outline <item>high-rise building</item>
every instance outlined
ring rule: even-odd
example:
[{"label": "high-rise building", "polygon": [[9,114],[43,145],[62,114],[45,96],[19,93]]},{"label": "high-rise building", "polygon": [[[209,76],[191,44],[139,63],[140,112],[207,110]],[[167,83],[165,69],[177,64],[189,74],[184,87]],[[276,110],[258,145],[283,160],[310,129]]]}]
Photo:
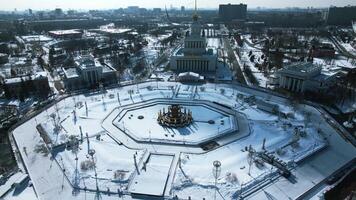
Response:
[{"label": "high-rise building", "polygon": [[130,13],[138,13],[140,10],[139,6],[128,6],[126,9],[127,12]]},{"label": "high-rise building", "polygon": [[61,8],[56,8],[54,11],[54,12],[56,16],[60,16],[63,15],[63,12]]},{"label": "high-rise building", "polygon": [[181,6],[181,12],[185,12],[185,6]]},{"label": "high-rise building", "polygon": [[355,21],[356,19],[356,6],[348,6],[344,7],[330,7],[326,16],[326,21],[328,25],[345,25],[349,26],[352,25],[352,21]]},{"label": "high-rise building", "polygon": [[155,13],[161,13],[162,9],[160,8],[153,8],[152,12],[153,11]]},{"label": "high-rise building", "polygon": [[223,22],[228,22],[236,20],[244,20],[246,19],[247,11],[247,5],[245,4],[222,4],[220,5],[219,6],[219,14],[220,20],[225,21]]}]

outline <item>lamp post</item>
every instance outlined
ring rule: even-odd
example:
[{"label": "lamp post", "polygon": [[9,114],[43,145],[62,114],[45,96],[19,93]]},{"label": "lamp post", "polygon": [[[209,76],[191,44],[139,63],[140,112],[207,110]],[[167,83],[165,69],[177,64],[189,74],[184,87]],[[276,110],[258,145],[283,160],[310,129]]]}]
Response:
[{"label": "lamp post", "polygon": [[221,173],[221,162],[219,161],[214,161],[213,164],[213,174],[215,181],[214,183],[215,187],[214,199],[216,200],[217,183],[217,179],[218,179]]}]

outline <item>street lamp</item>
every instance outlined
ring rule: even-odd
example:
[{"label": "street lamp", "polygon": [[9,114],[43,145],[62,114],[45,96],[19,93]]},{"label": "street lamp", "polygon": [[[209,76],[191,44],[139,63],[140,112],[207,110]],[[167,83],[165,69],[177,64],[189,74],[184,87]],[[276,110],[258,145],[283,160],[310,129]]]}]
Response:
[{"label": "street lamp", "polygon": [[217,179],[218,179],[221,173],[221,162],[219,161],[214,161],[213,164],[213,174],[215,181],[214,186],[215,184],[215,190],[214,199],[216,200],[217,183]]}]

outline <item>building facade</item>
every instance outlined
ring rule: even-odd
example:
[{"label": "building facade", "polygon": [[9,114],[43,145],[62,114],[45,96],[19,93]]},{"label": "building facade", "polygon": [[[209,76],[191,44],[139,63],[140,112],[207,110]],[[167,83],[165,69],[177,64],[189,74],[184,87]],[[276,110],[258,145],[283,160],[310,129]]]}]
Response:
[{"label": "building facade", "polygon": [[328,25],[342,25],[351,26],[353,21],[356,21],[356,6],[347,6],[345,7],[330,7],[327,13],[326,17],[326,21]]},{"label": "building facade", "polygon": [[179,72],[195,72],[199,73],[214,72],[216,71],[217,63],[217,55],[216,50],[212,49],[207,49],[207,43],[204,31],[202,31],[201,25],[198,21],[198,16],[195,14],[193,18],[193,22],[191,26],[191,30],[186,33],[186,37],[184,41],[184,44],[182,48],[178,48],[173,54],[170,61],[170,66],[171,70]]},{"label": "building facade", "polygon": [[230,22],[238,20],[246,20],[247,12],[247,5],[245,4],[222,4],[220,5],[219,6],[219,16],[220,20],[226,22]]},{"label": "building facade", "polygon": [[102,84],[104,86],[112,85],[117,83],[116,70],[107,65],[103,65],[96,60],[94,58],[92,55],[87,55],[85,56],[80,56],[75,59],[75,67],[71,68],[63,69],[64,73],[64,81],[65,87],[69,90],[74,90],[86,88],[95,88]]},{"label": "building facade", "polygon": [[332,44],[326,43],[325,43],[315,46],[312,47],[311,52],[312,57],[329,57],[334,57],[336,52]]},{"label": "building facade", "polygon": [[35,95],[44,97],[48,95],[50,92],[50,88],[46,72],[38,72],[36,73],[31,75],[12,78],[5,79],[3,83],[5,92],[6,94],[4,94],[10,98],[16,98],[23,99],[31,95]]},{"label": "building facade", "polygon": [[334,82],[335,75],[327,75],[322,73],[322,67],[309,62],[305,62],[301,63],[296,63],[285,67],[278,72],[279,82],[279,87],[290,91],[298,93],[302,93],[306,91],[322,91],[328,89]]}]

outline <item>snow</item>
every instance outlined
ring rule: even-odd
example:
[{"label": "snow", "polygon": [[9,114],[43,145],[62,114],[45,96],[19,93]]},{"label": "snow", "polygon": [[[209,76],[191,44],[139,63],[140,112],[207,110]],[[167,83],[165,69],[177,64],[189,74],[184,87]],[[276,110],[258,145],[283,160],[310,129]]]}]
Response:
[{"label": "snow", "polygon": [[[122,114],[120,112],[118,121],[113,123],[118,127],[128,133],[132,136],[136,136],[138,140],[155,141],[170,141],[186,143],[198,143],[208,139],[214,137],[236,130],[235,119],[232,115],[212,107],[213,105],[202,102],[200,104],[181,101],[174,102],[170,101],[162,101],[152,105],[148,104],[145,104],[141,106],[136,106],[136,108],[128,108],[129,110]],[[169,128],[161,126],[157,122],[157,116],[160,110],[163,112],[163,109],[168,110],[168,106],[173,103],[176,103],[182,105],[184,109],[191,110],[193,117],[193,124],[186,127],[178,128]],[[215,123],[211,125],[207,122],[212,119]],[[139,116],[143,116],[143,119],[138,119]],[[140,127],[136,125],[140,123]]]},{"label": "snow", "polygon": [[349,52],[354,55],[356,54],[356,49],[349,43],[341,43],[342,46]]},{"label": "snow", "polygon": [[353,122],[346,121],[342,124],[346,127],[352,129],[354,127]]},{"label": "snow", "polygon": [[[255,64],[261,64],[263,63],[263,59],[261,59],[261,57],[263,54],[263,52],[261,50],[251,46],[245,42],[244,42],[243,46],[241,49],[242,53],[241,54],[241,59],[242,63],[246,65],[251,69],[252,73],[258,81],[258,85],[262,87],[267,87],[268,77],[265,76],[267,75],[262,74],[264,73],[257,68],[256,68]],[[252,62],[250,61],[249,52],[252,51],[252,55],[256,56],[255,57],[254,62]]]},{"label": "snow", "polygon": [[174,156],[170,155],[151,154],[146,162],[146,167],[140,170],[140,174],[136,174],[131,185],[129,190],[131,193],[148,195],[157,196],[163,196],[166,188],[167,179],[171,166]]},{"label": "snow", "polygon": [[341,56],[331,60],[319,58],[314,58],[313,63],[322,66],[322,73],[325,74],[332,75],[340,71],[341,71],[342,68],[350,68],[350,69],[355,67],[355,61],[351,60],[349,60]]},{"label": "snow", "polygon": [[12,189],[13,185],[13,184],[20,183],[25,180],[25,179],[29,177],[25,174],[21,172],[18,172],[16,173],[8,178],[8,179],[4,184],[0,185],[0,197],[4,196],[4,195]]},{"label": "snow", "polygon": [[3,200],[36,200],[38,199],[34,191],[33,187],[27,187],[20,191],[15,190],[9,193],[6,196],[5,195]]},{"label": "snow", "polygon": [[[206,198],[211,199],[217,189],[217,198],[231,199],[240,193],[252,199],[265,196],[260,189],[266,186],[266,191],[278,199],[284,199],[289,196],[295,198],[307,191],[354,158],[356,154],[355,148],[344,140],[333,127],[328,124],[324,118],[325,114],[309,105],[291,105],[289,101],[265,92],[234,85],[215,85],[211,84],[197,85],[163,82],[152,82],[112,89],[108,90],[104,93],[83,94],[65,98],[14,129],[13,135],[26,168],[40,199],[85,199],[94,199],[99,193],[103,199],[117,199],[117,195],[108,196],[104,194],[108,190],[113,193],[120,191],[128,197],[132,184],[138,181],[136,191],[149,194],[157,194],[167,196],[176,195],[180,198],[186,198],[190,196],[194,199]],[[192,102],[184,105],[193,110],[194,118],[205,120],[220,118],[221,114],[206,104],[209,109],[203,109],[193,104],[203,101],[222,103],[238,114],[234,117],[238,119],[239,134],[231,134],[214,140],[220,146],[207,152],[198,146],[176,145],[165,143],[140,143],[119,131],[113,123],[124,107],[149,101],[153,99],[163,99],[167,102],[171,101]],[[261,151],[263,139],[267,139],[264,148],[289,165],[298,182],[294,185],[278,175],[275,168],[266,163],[262,167],[252,164],[249,174],[248,153],[244,150],[250,145],[257,151]],[[162,109],[160,105],[133,110],[133,120],[126,120],[125,127],[136,130],[141,137],[147,137],[147,129],[160,129],[155,123],[157,110]],[[258,109],[253,99],[268,101],[279,106],[280,112],[293,113],[292,117],[284,118]],[[46,153],[45,145],[36,127],[42,124],[53,142],[52,154]],[[73,136],[81,139],[80,127],[82,128],[83,140],[79,142],[79,148],[75,150],[58,145],[70,141]],[[215,187],[212,172],[212,162],[220,159],[222,172]],[[205,124],[198,124],[202,130],[199,137],[207,130],[207,135],[216,133],[217,126],[209,127]],[[295,127],[306,132],[305,136],[298,137],[298,145],[290,145],[295,138]],[[96,167],[86,170],[80,166],[85,161],[94,161]],[[55,114],[60,128],[59,134],[55,133],[52,114]],[[89,154],[86,133],[88,133],[90,150],[96,150],[92,158]],[[146,115],[144,124],[137,119],[137,115]],[[147,172],[142,172],[143,163],[147,160],[148,155]],[[161,133],[154,136],[159,139],[166,138]],[[194,140],[195,134],[191,134],[189,140]],[[283,149],[283,153],[277,154],[277,149]],[[84,192],[85,187],[89,190],[98,192]],[[136,169],[140,169],[141,175],[137,175]],[[83,190],[73,190],[74,186]],[[276,191],[275,185],[282,189]],[[159,154],[172,156],[155,156]],[[128,91],[133,91],[131,97]],[[177,133],[175,139],[180,138]],[[166,188],[162,190],[164,182]],[[229,124],[226,120],[224,126]],[[56,140],[57,137],[64,140]]]},{"label": "snow", "polygon": [[216,49],[221,47],[221,39],[219,38],[207,38],[207,47],[214,48]]},{"label": "snow", "polygon": [[[134,153],[139,161],[142,157],[144,151],[138,150],[131,150],[119,145],[108,136],[104,134],[98,141],[95,137],[89,138],[90,144],[89,143],[90,149],[95,150],[94,158],[96,165],[94,170],[84,170],[80,168],[83,161],[92,160],[88,154],[88,149],[87,140],[84,139],[83,143],[79,145],[79,149],[76,154],[75,151],[66,149],[62,152],[57,153],[55,157],[59,164],[60,165],[64,166],[66,174],[74,187],[81,188],[85,188],[95,190],[96,188],[95,173],[97,173],[97,177],[99,188],[105,190],[108,188],[112,191],[117,191],[118,188],[122,189],[127,186],[130,177],[135,170],[133,157]],[[115,177],[115,172],[119,171],[121,174],[120,178]]]},{"label": "snow", "polygon": [[[218,181],[218,187],[223,196],[232,198],[234,194],[233,191],[251,187],[256,183],[255,179],[262,180],[272,175],[275,169],[271,170],[271,166],[267,164],[261,168],[252,165],[250,175],[248,174],[249,170],[248,159],[248,153],[243,150],[248,144],[260,151],[263,139],[266,138],[266,151],[273,151],[283,146],[291,140],[292,131],[290,127],[286,131],[280,126],[284,123],[276,123],[272,121],[270,122],[254,122],[251,128],[253,130],[251,134],[248,138],[242,139],[208,154],[198,155],[185,153],[181,155],[182,165],[182,172],[179,172],[175,182],[176,193],[184,196],[185,192],[185,187],[187,179],[193,182],[193,183],[187,187],[212,187],[213,182],[212,165],[213,161],[217,159],[222,163],[222,169],[221,176]],[[299,160],[303,157],[313,152],[311,148],[317,149],[325,145],[325,144],[321,137],[315,134],[314,130],[308,129],[309,138],[304,138],[299,142],[300,146],[297,148],[288,147],[285,154],[279,158],[287,162],[295,160]],[[230,178],[232,174],[236,177],[235,181],[231,182]],[[200,164],[202,163],[207,163],[204,165]]]}]

